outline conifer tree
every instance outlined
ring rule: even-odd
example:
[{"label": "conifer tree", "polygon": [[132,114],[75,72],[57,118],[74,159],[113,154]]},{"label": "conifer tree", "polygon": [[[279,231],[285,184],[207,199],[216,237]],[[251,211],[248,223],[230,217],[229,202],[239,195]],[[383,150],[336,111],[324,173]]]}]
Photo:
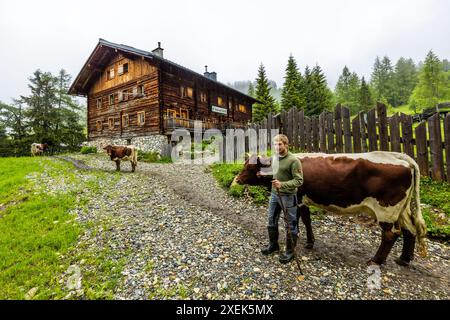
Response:
[{"label": "conifer tree", "polygon": [[362,76],[359,92],[359,104],[360,110],[356,110],[356,112],[355,113],[361,110],[365,111],[369,110],[373,103],[370,91],[370,89],[365,80]]},{"label": "conifer tree", "polygon": [[347,66],[345,66],[340,77],[339,78],[335,88],[335,94],[336,102],[349,107],[352,113],[356,113],[360,109],[359,105],[360,101],[359,97],[360,85],[361,87],[359,78],[355,72],[351,73]]},{"label": "conifer tree", "polygon": [[302,79],[295,60],[293,56],[290,54],[288,61],[286,69],[285,82],[284,82],[281,94],[281,109],[288,110],[295,106],[299,109],[305,105],[304,97],[301,93],[301,83]]},{"label": "conifer tree", "polygon": [[409,103],[411,108],[416,109],[421,109],[431,107],[435,107],[439,102],[450,98],[450,83],[443,70],[442,65],[439,59],[431,49],[426,57],[419,75],[419,81],[412,94]]},{"label": "conifer tree", "polygon": [[395,66],[395,71],[394,80],[395,84],[394,89],[396,93],[398,105],[403,105],[407,103],[412,92],[418,81],[417,72],[415,65],[412,59],[407,59],[400,57]]},{"label": "conifer tree", "polygon": [[252,82],[250,81],[249,80],[248,90],[247,94],[252,97],[255,97],[255,89]]},{"label": "conifer tree", "polygon": [[271,88],[262,62],[258,71],[258,76],[256,80],[256,88],[255,92],[256,98],[261,103],[255,103],[253,106],[253,121],[258,122],[262,120],[266,117],[269,112],[277,112],[276,108],[275,99],[271,96],[270,92]]}]

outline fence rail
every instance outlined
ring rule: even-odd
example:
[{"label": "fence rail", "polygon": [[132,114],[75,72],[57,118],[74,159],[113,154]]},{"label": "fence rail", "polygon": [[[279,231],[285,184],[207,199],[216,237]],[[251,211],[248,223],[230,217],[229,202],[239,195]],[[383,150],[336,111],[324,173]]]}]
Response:
[{"label": "fence rail", "polygon": [[450,113],[443,117],[437,113],[426,120],[421,121],[417,126],[413,125],[413,117],[402,113],[388,117],[385,104],[378,103],[376,107],[366,112],[361,112],[351,119],[349,109],[338,104],[333,112],[325,111],[318,116],[307,117],[303,111],[293,108],[288,111],[283,111],[275,116],[270,113],[261,122],[251,124],[248,128],[257,129],[269,129],[268,145],[270,148],[270,129],[279,129],[280,133],[286,134],[295,149],[310,152],[339,153],[356,153],[380,150],[406,153],[417,161],[422,176],[431,176],[434,180],[446,180],[450,182]]}]

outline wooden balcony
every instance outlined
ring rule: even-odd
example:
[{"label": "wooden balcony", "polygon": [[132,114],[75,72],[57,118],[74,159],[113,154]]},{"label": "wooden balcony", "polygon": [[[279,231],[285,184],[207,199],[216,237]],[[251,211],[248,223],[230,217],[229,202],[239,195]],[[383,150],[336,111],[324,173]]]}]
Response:
[{"label": "wooden balcony", "polygon": [[[185,129],[190,132],[194,132],[194,122],[197,120],[191,119],[179,118],[163,117],[163,126],[165,134],[170,134],[176,129]],[[202,121],[202,132],[208,129],[218,129],[224,133],[226,129],[246,129],[246,124],[235,122],[215,123],[205,120],[200,120],[198,121]]]}]

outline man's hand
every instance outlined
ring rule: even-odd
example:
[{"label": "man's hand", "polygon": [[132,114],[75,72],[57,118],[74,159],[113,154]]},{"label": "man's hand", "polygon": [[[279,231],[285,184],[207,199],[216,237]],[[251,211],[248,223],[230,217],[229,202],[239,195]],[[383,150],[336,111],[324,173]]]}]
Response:
[{"label": "man's hand", "polygon": [[272,187],[277,188],[275,189],[279,189],[281,186],[281,182],[279,180],[275,179],[276,180],[272,180]]}]

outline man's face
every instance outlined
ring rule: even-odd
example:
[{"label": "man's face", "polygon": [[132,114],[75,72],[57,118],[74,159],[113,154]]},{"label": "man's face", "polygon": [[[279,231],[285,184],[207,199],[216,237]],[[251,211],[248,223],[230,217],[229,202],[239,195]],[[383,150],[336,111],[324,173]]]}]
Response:
[{"label": "man's face", "polygon": [[287,151],[287,147],[283,142],[278,139],[277,138],[274,142],[275,150],[276,154],[282,155],[283,154]]}]

